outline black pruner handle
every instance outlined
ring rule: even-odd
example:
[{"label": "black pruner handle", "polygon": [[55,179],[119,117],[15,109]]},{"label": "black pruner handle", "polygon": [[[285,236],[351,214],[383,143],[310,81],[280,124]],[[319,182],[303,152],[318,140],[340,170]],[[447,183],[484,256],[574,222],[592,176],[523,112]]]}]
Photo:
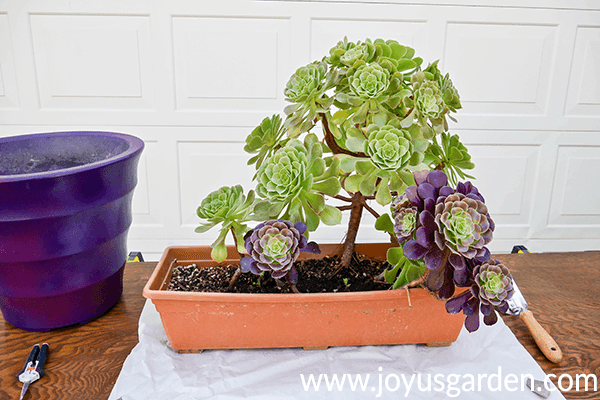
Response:
[{"label": "black pruner handle", "polygon": [[37,360],[36,370],[41,378],[44,374],[43,369],[42,369],[47,357],[48,353],[49,346],[48,343],[43,343],[40,350]]},{"label": "black pruner handle", "polygon": [[29,354],[27,359],[23,368],[17,375],[17,377],[19,377],[24,373],[28,370],[27,369],[34,365],[35,361],[37,358],[40,351],[40,344],[35,344]]}]

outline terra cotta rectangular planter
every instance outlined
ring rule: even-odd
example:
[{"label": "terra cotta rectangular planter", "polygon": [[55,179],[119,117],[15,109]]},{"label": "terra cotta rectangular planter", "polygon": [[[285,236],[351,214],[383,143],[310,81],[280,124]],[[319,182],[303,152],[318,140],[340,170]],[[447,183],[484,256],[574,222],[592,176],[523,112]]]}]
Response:
[{"label": "terra cotta rectangular planter", "polygon": [[[273,348],[291,347],[324,348],[331,346],[377,345],[420,343],[431,345],[448,345],[456,340],[460,332],[464,319],[463,315],[451,315],[446,312],[443,301],[437,300],[420,288],[410,289],[410,300],[406,290],[392,290],[343,293],[263,294],[176,292],[166,290],[170,279],[173,259],[177,259],[176,265],[197,264],[200,268],[217,265],[210,258],[210,246],[200,247],[171,247],[167,248],[143,291],[145,297],[151,299],[159,313],[170,344],[176,351],[194,351],[204,349]],[[356,244],[356,251],[367,256],[383,258],[391,243]],[[301,254],[305,259],[334,254],[340,249],[339,245],[321,245],[322,255]],[[235,249],[230,247],[227,261],[234,265],[239,260]]]}]

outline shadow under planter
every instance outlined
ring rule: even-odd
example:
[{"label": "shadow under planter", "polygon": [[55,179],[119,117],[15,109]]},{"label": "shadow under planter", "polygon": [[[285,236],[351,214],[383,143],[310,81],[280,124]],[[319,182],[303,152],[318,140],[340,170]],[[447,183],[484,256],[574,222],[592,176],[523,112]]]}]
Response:
[{"label": "shadow under planter", "polygon": [[[303,347],[307,349],[320,349],[331,346],[378,345],[420,343],[431,345],[448,345],[457,339],[464,321],[464,316],[447,314],[443,301],[436,300],[422,288],[410,289],[410,300],[406,290],[391,290],[345,293],[259,294],[179,292],[166,291],[174,266],[196,264],[201,268],[217,265],[210,258],[210,246],[198,247],[171,247],[167,248],[145,287],[143,293],[145,297],[151,299],[160,315],[166,333],[172,348],[181,352],[212,349]],[[391,243],[356,244],[356,251],[362,254],[383,259]],[[300,259],[314,258],[338,253],[342,245],[319,245],[323,253],[319,256],[301,253]],[[235,249],[231,245],[228,249],[228,258],[224,263],[233,264],[240,262]]]},{"label": "shadow under planter", "polygon": [[140,139],[129,135],[105,132],[58,132],[0,138],[0,308],[6,321],[19,328],[34,331],[45,331],[70,325],[86,323],[104,313],[120,299],[123,287],[123,272],[127,255],[126,240],[132,217],[131,207],[133,191],[137,183],[137,166],[144,144]]}]

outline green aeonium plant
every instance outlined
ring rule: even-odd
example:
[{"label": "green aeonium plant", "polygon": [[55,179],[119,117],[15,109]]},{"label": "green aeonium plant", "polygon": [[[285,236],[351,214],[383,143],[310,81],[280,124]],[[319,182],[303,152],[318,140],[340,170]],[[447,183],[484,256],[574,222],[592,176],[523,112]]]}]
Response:
[{"label": "green aeonium plant", "polygon": [[[400,245],[388,251],[388,261],[392,266],[382,277],[396,288],[422,286],[448,302],[448,312],[464,311],[468,318],[468,329],[475,329],[476,306],[486,318],[485,323],[494,323],[495,312],[511,294],[506,269],[491,261],[487,245],[492,238],[494,226],[483,197],[471,183],[458,181],[470,177],[465,171],[474,167],[467,149],[449,129],[448,119],[462,107],[459,94],[448,74],[442,74],[436,60],[425,67],[413,49],[394,40],[377,39],[352,42],[345,39],[336,44],[325,57],[298,68],[290,78],[283,91],[288,105],[284,110],[284,119],[277,114],[266,118],[247,136],[245,150],[252,155],[248,163],[255,166],[255,190],[244,196],[240,187],[224,188],[212,193],[202,203],[197,215],[208,221],[197,230],[202,232],[222,222],[222,231],[213,246],[215,256],[222,259],[226,232],[231,230],[243,259],[239,272],[268,273],[275,279],[295,280],[294,261],[300,248],[306,245],[308,235],[322,224],[340,224],[343,211],[351,211],[338,268],[345,268],[350,265],[357,233],[364,209],[376,217],[376,229],[388,232],[391,239]],[[383,206],[390,206],[391,214],[379,215],[369,204],[373,200]],[[259,225],[250,231],[247,225],[250,220],[260,221]],[[338,201],[337,205],[327,204],[332,197]],[[469,297],[460,289],[469,288]],[[245,244],[239,239],[246,235]]]}]

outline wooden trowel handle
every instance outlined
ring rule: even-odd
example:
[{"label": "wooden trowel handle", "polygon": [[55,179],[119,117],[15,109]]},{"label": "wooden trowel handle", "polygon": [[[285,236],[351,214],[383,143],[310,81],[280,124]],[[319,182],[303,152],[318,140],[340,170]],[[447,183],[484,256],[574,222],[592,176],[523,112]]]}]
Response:
[{"label": "wooden trowel handle", "polygon": [[520,318],[528,328],[538,346],[547,359],[554,363],[559,363],[562,359],[562,351],[556,342],[540,324],[536,320],[531,311],[527,310],[520,315]]}]

